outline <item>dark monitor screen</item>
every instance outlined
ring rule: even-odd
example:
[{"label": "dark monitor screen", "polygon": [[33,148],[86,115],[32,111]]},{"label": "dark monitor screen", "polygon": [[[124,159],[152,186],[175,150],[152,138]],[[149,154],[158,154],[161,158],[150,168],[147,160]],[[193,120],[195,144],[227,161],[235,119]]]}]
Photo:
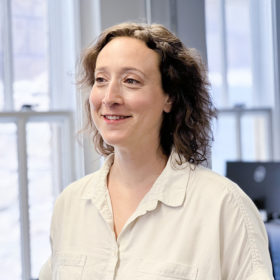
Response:
[{"label": "dark monitor screen", "polygon": [[280,214],[280,162],[252,162],[236,161],[234,162],[227,162],[226,171],[226,176],[233,181],[239,185],[256,204],[258,208],[264,209],[269,213]]}]

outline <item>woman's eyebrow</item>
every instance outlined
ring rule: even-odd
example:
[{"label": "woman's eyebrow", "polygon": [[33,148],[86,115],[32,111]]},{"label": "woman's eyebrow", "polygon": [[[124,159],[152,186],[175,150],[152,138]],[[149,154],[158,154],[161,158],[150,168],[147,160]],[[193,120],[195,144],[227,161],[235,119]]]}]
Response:
[{"label": "woman's eyebrow", "polygon": [[95,72],[102,72],[106,71],[106,67],[97,67],[99,68],[95,68]]},{"label": "woman's eyebrow", "polygon": [[122,71],[123,73],[130,72],[137,72],[135,73],[140,74],[144,79],[147,75],[143,72],[145,71],[140,70],[139,68],[131,67],[124,67],[123,69],[122,67]]},{"label": "woman's eyebrow", "polygon": [[[147,75],[143,72],[145,71],[143,71],[138,68],[130,66],[126,66],[128,67],[122,67],[120,71],[120,73],[131,72],[129,71],[134,72],[136,72],[141,75],[145,78]],[[110,67],[104,66],[100,67],[97,67],[95,70],[95,72],[108,72],[108,68]]]}]

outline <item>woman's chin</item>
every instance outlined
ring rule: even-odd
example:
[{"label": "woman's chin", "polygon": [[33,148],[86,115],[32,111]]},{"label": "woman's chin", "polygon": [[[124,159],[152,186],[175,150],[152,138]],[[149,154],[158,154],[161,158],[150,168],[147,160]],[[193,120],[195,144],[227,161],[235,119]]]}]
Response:
[{"label": "woman's chin", "polygon": [[127,145],[125,139],[117,137],[103,137],[103,139],[106,143],[107,144],[114,147],[114,148],[121,147],[125,147]]}]

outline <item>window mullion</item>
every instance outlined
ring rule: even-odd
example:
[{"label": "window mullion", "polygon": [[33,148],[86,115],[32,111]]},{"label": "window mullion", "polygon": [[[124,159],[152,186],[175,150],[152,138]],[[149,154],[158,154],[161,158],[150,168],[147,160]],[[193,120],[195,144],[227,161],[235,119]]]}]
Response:
[{"label": "window mullion", "polygon": [[228,64],[227,43],[227,38],[226,17],[226,13],[225,0],[219,0],[219,8],[220,14],[219,12],[220,28],[220,37],[221,57],[221,65],[222,85],[222,99],[223,97],[222,103],[225,107],[229,106],[229,102],[228,83]]},{"label": "window mullion", "polygon": [[3,27],[3,74],[4,96],[4,109],[12,111],[14,109],[13,92],[13,52],[12,31],[11,8],[11,0],[3,0],[2,3],[2,15],[1,15]]},{"label": "window mullion", "polygon": [[280,160],[280,149],[279,145],[280,141],[280,127],[279,123],[280,117],[280,82],[279,84],[280,76],[280,58],[279,54],[280,48],[280,18],[279,14],[280,8],[280,4],[278,0],[273,0],[271,7],[272,11],[273,31],[273,44],[274,66],[275,95],[274,97],[275,101],[273,116],[273,127],[274,135],[273,140],[274,146],[273,144],[274,149],[273,160]]},{"label": "window mullion", "polygon": [[170,26],[172,31],[176,34],[177,32],[177,28],[178,24],[177,21],[178,17],[177,12],[177,0],[171,0],[169,1],[170,13]]},{"label": "window mullion", "polygon": [[19,191],[20,219],[21,245],[21,256],[22,276],[22,280],[27,280],[31,279],[31,266],[30,243],[29,211],[28,194],[28,189],[27,160],[26,137],[26,118],[20,118],[17,122],[17,138],[18,160],[18,169]]},{"label": "window mullion", "polygon": [[152,22],[152,17],[151,4],[151,0],[147,0],[145,1],[146,15],[146,20],[147,24],[151,24]]}]

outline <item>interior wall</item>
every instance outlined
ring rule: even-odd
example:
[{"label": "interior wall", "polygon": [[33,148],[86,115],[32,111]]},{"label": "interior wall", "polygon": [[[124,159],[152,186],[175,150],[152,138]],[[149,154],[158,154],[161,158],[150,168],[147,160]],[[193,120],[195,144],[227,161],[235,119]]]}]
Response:
[{"label": "interior wall", "polygon": [[116,1],[112,0],[101,0],[100,3],[101,26],[102,30],[111,26],[122,22],[133,21],[142,22],[146,22],[146,17],[145,0],[120,0]]},{"label": "interior wall", "polygon": [[181,0],[177,0],[177,34],[186,45],[188,47],[192,48],[196,48],[200,53],[205,63],[207,63],[206,35],[205,16],[205,5],[204,0],[187,0],[189,1]]}]

